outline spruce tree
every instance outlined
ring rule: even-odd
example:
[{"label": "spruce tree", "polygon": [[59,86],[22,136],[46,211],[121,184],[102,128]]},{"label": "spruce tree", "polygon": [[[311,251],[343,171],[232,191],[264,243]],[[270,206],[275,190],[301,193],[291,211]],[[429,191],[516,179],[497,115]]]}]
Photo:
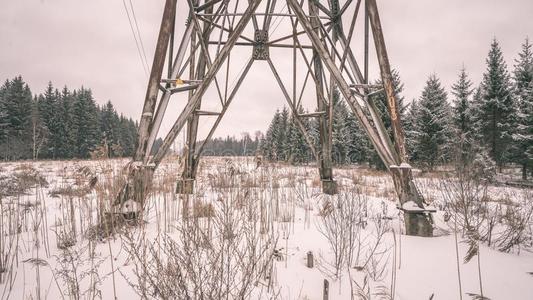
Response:
[{"label": "spruce tree", "polygon": [[453,128],[455,133],[455,138],[453,142],[456,153],[457,161],[460,165],[463,165],[472,159],[472,148],[474,140],[474,133],[471,104],[471,97],[473,93],[472,83],[468,77],[464,66],[459,73],[459,77],[456,83],[452,85],[453,102],[452,117]]},{"label": "spruce tree", "polygon": [[418,105],[418,101],[414,98],[409,105],[407,111],[403,120],[403,126],[405,133],[405,140],[407,151],[410,157],[410,160],[415,161],[418,159],[416,153],[416,149],[415,145],[417,134],[417,127]]},{"label": "spruce tree", "polygon": [[[371,100],[375,103],[378,113],[381,118],[384,125],[392,141],[394,142],[394,137],[392,133],[392,128],[390,116],[388,112],[388,101],[386,93],[383,89],[377,93],[370,96]],[[402,94],[404,89],[404,85],[401,80],[400,73],[396,70],[392,70],[392,80],[394,92],[397,102],[399,112],[400,116],[400,120],[404,123],[405,115],[408,107],[404,104],[405,100]],[[385,166],[379,156],[374,149],[370,158],[370,163],[380,169],[384,170]],[[383,84],[381,79],[377,81],[376,80],[375,84],[380,86]]]},{"label": "spruce tree", "polygon": [[73,107],[74,101],[73,96],[65,85],[60,95],[57,107],[58,124],[57,131],[57,139],[56,152],[58,157],[65,158],[73,158],[77,152],[75,145],[76,145],[76,137],[74,129],[74,111]]},{"label": "spruce tree", "polygon": [[512,137],[516,124],[515,107],[511,91],[511,85],[510,78],[504,58],[498,42],[494,39],[486,61],[487,67],[486,71],[483,76],[483,80],[480,87],[481,94],[477,106],[477,115],[478,127],[484,144],[487,148],[491,156],[501,170],[504,164],[509,161],[511,156],[509,151],[512,144]]},{"label": "spruce tree", "polygon": [[91,90],[82,88],[74,93],[73,116],[73,128],[76,139],[75,143],[76,147],[76,156],[80,158],[88,158],[91,152],[99,143],[98,116],[97,108],[93,98]]},{"label": "spruce tree", "polygon": [[445,162],[448,158],[449,144],[451,136],[450,119],[450,107],[447,101],[447,95],[439,80],[435,75],[431,75],[427,81],[416,110],[415,139],[414,146],[417,159],[431,170],[436,164]]},{"label": "spruce tree", "polygon": [[59,111],[59,101],[60,95],[58,91],[54,89],[52,83],[49,82],[44,94],[38,96],[38,110],[42,123],[45,127],[47,132],[47,136],[43,151],[43,157],[48,158],[55,158],[59,156],[58,149],[61,146],[62,140],[60,128],[62,126]]},{"label": "spruce tree", "polygon": [[289,111],[285,106],[280,113],[279,122],[274,139],[277,160],[282,161],[287,161],[287,156],[290,146],[288,139],[287,140],[289,125]]},{"label": "spruce tree", "polygon": [[123,148],[123,155],[127,157],[133,156],[135,150],[136,144],[136,137],[137,133],[136,131],[135,124],[132,119],[128,119],[121,115],[119,123],[120,123],[120,144]]},{"label": "spruce tree", "polygon": [[[42,114],[40,105],[41,101],[40,97],[35,96],[32,102],[31,121],[31,141],[32,157],[34,160],[42,157],[46,157],[46,154],[49,141],[49,130],[45,123],[46,120]],[[41,155],[41,152],[45,152],[45,155]]]},{"label": "spruce tree", "polygon": [[9,126],[8,120],[7,109],[5,101],[4,96],[7,90],[10,81],[6,81],[1,87],[0,85],[0,145],[2,145],[6,142],[8,134],[8,124]]},{"label": "spruce tree", "polygon": [[522,169],[522,178],[526,181],[528,173],[533,167],[533,52],[532,46],[527,38],[523,45],[515,66],[514,73],[514,82],[516,98],[518,106],[517,121],[516,131],[513,135],[513,145],[514,161],[520,165]]},{"label": "spruce tree", "polygon": [[345,103],[341,100],[340,95],[338,91],[334,91],[332,104],[334,105],[333,110],[333,115],[334,115],[332,127],[332,159],[334,163],[339,164],[344,164],[347,159],[347,147],[348,133],[346,129],[346,120],[348,116],[348,111]]},{"label": "spruce tree", "polygon": [[5,137],[0,149],[6,159],[27,159],[32,157],[32,96],[30,88],[23,80],[20,75],[12,80],[5,83],[2,98],[2,106],[4,114],[3,121],[7,129],[4,130]]},{"label": "spruce tree", "polygon": [[[294,116],[291,116],[290,121],[289,128],[289,132],[286,145],[288,146],[288,161],[293,164],[298,164],[306,162],[309,160],[310,150],[305,139],[304,135],[297,124]],[[306,118],[302,120],[303,125],[308,133],[310,128],[309,122]],[[304,113],[303,109],[300,108],[299,114]]]},{"label": "spruce tree", "polygon": [[[387,108],[388,102],[386,94],[384,90],[370,96],[376,105],[381,116],[384,124],[390,134],[392,133],[391,122],[389,113]],[[397,101],[401,120],[404,119],[407,108],[405,104],[405,99],[402,94],[404,90],[404,85],[401,80],[400,73],[396,70],[392,70],[392,80],[394,92]],[[379,80],[374,84],[382,86],[382,81]]]},{"label": "spruce tree", "polygon": [[274,115],[265,136],[265,140],[262,144],[262,152],[265,157],[269,160],[276,161],[277,159],[276,153],[277,155],[276,145],[275,141],[277,140],[280,123],[280,113],[278,109]]},{"label": "spruce tree", "polygon": [[353,164],[358,163],[368,162],[374,153],[369,140],[364,130],[360,126],[358,121],[352,112],[348,110],[346,118],[344,122],[344,130],[346,158],[345,162]]},{"label": "spruce tree", "polygon": [[101,143],[106,143],[107,147],[109,150],[108,157],[118,156],[122,156],[123,152],[123,147],[120,140],[120,120],[117,113],[114,108],[111,102],[109,100],[100,112],[100,134],[102,139]]}]

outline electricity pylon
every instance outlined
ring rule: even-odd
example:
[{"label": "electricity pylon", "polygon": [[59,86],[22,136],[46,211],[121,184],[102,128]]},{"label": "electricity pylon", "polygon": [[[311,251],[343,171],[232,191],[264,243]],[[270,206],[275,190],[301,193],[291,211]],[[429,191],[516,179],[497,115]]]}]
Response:
[{"label": "electricity pylon", "polygon": [[[177,193],[188,194],[193,192],[195,179],[204,146],[212,136],[254,64],[267,64],[289,107],[291,114],[306,140],[317,163],[324,193],[335,194],[338,190],[332,174],[332,126],[334,117],[333,102],[335,90],[340,93],[356,117],[392,177],[400,205],[405,214],[406,233],[410,235],[432,236],[431,216],[414,184],[405,146],[405,142],[376,0],[247,0],[194,0],[180,1],[180,8],[189,11],[186,20],[176,20],[177,0],[166,0],[163,16],[139,127],[139,142],[132,162],[127,166],[128,178],[115,204],[120,205],[131,199],[143,205],[151,186],[154,172],[180,132],[184,131],[186,138],[183,172],[177,186]],[[187,102],[157,152],[151,157],[150,151],[157,136],[171,96],[182,93],[187,94]],[[271,57],[275,50],[284,49],[292,59],[292,80],[283,80]],[[234,86],[229,87],[231,68],[234,61],[231,56],[236,47],[246,47],[250,49],[249,59],[234,80]],[[391,121],[391,135],[386,128],[371,95],[383,91],[387,97],[387,112]],[[376,56],[383,85],[369,84],[369,56],[372,49]],[[316,103],[315,112],[302,113],[302,99],[309,85],[314,85]],[[319,126],[319,148],[315,148],[304,122],[305,118],[316,118]],[[220,100],[219,109],[215,111],[201,110],[209,87]],[[215,118],[207,136],[200,144],[197,140],[198,126],[207,117]],[[304,69],[306,74],[301,89],[297,89],[297,71]],[[362,45],[362,65],[352,50],[353,44]],[[175,51],[175,32],[183,32]],[[278,28],[283,32],[276,39],[272,35]],[[165,61],[168,67],[168,74],[163,78]],[[416,205],[404,205],[410,201]],[[373,47],[369,44],[372,36]],[[224,77],[222,81],[216,75]]]}]

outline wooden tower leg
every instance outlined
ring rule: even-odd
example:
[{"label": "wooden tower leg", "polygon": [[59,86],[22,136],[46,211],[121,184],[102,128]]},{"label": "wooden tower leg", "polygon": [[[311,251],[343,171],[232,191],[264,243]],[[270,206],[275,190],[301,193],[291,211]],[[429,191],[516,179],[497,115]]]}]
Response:
[{"label": "wooden tower leg", "polygon": [[[415,202],[418,207],[424,208],[423,198],[418,192],[414,184],[411,169],[408,163],[408,158],[405,146],[405,138],[403,129],[401,123],[398,104],[395,96],[391,70],[376,2],[375,0],[367,0],[366,2],[369,22],[371,26],[383,83],[387,98],[387,108],[390,116],[395,148],[400,160],[400,164],[398,169],[391,169],[393,179],[398,196],[401,204],[411,201]],[[405,213],[405,219],[406,233],[409,235],[424,236],[432,236],[433,228],[430,215],[415,213]],[[403,164],[407,168],[400,168]]]},{"label": "wooden tower leg", "polygon": [[[318,55],[332,76],[336,84],[365,131],[377,152],[391,173],[401,206],[408,201],[413,201],[420,209],[425,210],[422,197],[417,193],[413,180],[405,149],[405,143],[392,83],[392,77],[389,64],[375,0],[366,0],[369,18],[373,34],[384,87],[387,95],[387,106],[391,119],[394,142],[394,148],[390,145],[382,129],[382,121],[378,117],[371,123],[363,109],[365,105],[363,100],[356,98],[357,93],[352,90],[343,75],[342,67],[337,66],[320,35],[320,29],[317,33],[316,27],[312,23],[316,18],[308,17],[296,0],[288,0],[287,2],[297,16]],[[410,235],[431,236],[432,232],[431,217],[423,213],[407,213],[405,219],[406,233]],[[344,51],[350,51],[347,44]],[[331,44],[333,51],[336,49]]]},{"label": "wooden tower leg", "polygon": [[[316,87],[317,105],[318,111],[325,113],[318,117],[319,129],[319,138],[320,148],[318,153],[319,159],[319,170],[322,187],[322,191],[326,194],[332,195],[337,193],[337,183],[333,180],[332,163],[332,147],[331,124],[333,120],[332,116],[333,106],[333,99],[330,94],[328,103],[325,99],[320,97],[320,95],[324,95],[323,68],[321,59],[316,49],[313,49],[313,62],[315,75],[317,80]],[[313,1],[308,1],[310,16],[318,16],[318,9]],[[311,18],[310,21],[316,33],[318,33],[320,26],[318,18]]]},{"label": "wooden tower leg", "polygon": [[166,2],[157,42],[156,49],[149,80],[138,131],[138,145],[132,161],[124,168],[127,178],[113,204],[114,209],[123,209],[123,204],[130,201],[136,202],[137,206],[140,210],[144,206],[144,202],[150,191],[153,178],[154,166],[147,163],[146,159],[151,149],[149,138],[153,128],[152,120],[155,113],[160,84],[168,46],[173,30],[176,8],[176,0],[167,0]]},{"label": "wooden tower leg", "polygon": [[[184,151],[184,167],[181,178],[177,181],[176,193],[181,194],[192,194],[194,190],[194,184],[196,176],[197,164],[199,162],[195,158],[199,119],[198,111],[201,107],[202,98],[200,98],[193,112],[187,121],[186,134],[186,143]],[[209,42],[211,32],[209,22],[213,19],[209,15],[205,21],[201,30],[200,23],[197,18],[193,17],[192,22],[194,22],[196,35],[193,34],[192,41],[192,45],[195,45],[196,38],[203,40],[203,45],[200,51],[197,66],[194,66],[195,60],[194,55],[191,56],[190,78],[200,81],[204,79],[208,63],[210,63],[207,46]],[[208,6],[205,11],[208,14],[213,13],[213,6]],[[189,102],[192,99],[193,93],[192,90],[189,94]],[[194,6],[198,6],[198,1],[193,1]],[[193,49],[190,50],[194,53]]]}]

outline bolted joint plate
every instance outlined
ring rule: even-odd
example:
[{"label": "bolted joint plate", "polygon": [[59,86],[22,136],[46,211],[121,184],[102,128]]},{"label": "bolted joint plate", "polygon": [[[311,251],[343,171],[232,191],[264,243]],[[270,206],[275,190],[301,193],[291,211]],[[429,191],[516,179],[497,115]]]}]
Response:
[{"label": "bolted joint plate", "polygon": [[264,30],[256,30],[255,33],[255,42],[253,48],[253,52],[252,56],[254,60],[267,60],[269,57],[269,47],[267,43],[268,43],[268,31]]}]

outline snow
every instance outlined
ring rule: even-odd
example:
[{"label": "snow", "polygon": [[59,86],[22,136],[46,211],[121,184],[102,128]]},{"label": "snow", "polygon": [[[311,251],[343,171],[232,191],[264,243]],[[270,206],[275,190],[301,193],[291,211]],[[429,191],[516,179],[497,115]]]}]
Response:
[{"label": "snow", "polygon": [[[353,197],[347,192],[356,185],[364,196],[368,214],[360,219],[367,225],[361,228],[362,258],[348,270],[344,268],[338,278],[331,275],[333,254],[330,244],[319,228],[323,218],[320,214],[323,204],[336,198],[320,194],[319,185],[314,183],[318,176],[314,167],[294,167],[283,165],[269,165],[256,169],[253,159],[234,159],[234,163],[241,172],[258,176],[263,173],[271,177],[270,182],[277,180],[280,188],[270,190],[270,197],[278,199],[280,210],[288,214],[288,222],[281,217],[274,221],[273,228],[279,239],[277,245],[283,260],[275,261],[273,270],[274,290],[281,299],[321,299],[324,279],[330,282],[330,299],[351,299],[351,292],[355,282],[362,285],[366,271],[359,269],[371,244],[377,237],[375,222],[386,222],[390,228],[384,235],[378,249],[383,253],[383,262],[376,265],[385,268],[381,279],[369,281],[374,293],[381,286],[391,289],[392,278],[396,279],[394,299],[402,300],[429,299],[433,293],[435,299],[459,299],[458,262],[464,299],[468,299],[467,293],[479,294],[479,283],[477,257],[466,263],[462,263],[468,248],[459,235],[457,245],[454,233],[444,221],[442,211],[433,214],[436,226],[448,234],[430,238],[411,237],[402,234],[403,223],[398,217],[391,179],[387,174],[358,167],[336,169],[334,176],[340,187],[341,194]],[[38,216],[41,209],[45,221],[36,235],[31,229],[32,218],[24,219],[30,230],[23,229],[18,236],[20,240],[15,266],[11,290],[4,275],[0,287],[3,298],[18,299],[37,298],[38,290],[41,298],[56,299],[67,298],[65,285],[52,270],[60,268],[61,250],[56,247],[56,233],[66,228],[68,219],[62,213],[67,202],[63,199],[51,197],[48,192],[56,188],[75,184],[75,169],[86,165],[101,174],[113,174],[126,164],[126,160],[80,161],[76,162],[50,161],[0,164],[2,175],[10,174],[23,164],[33,166],[43,174],[50,186],[32,190],[29,194],[11,198],[10,202],[31,203],[30,216]],[[524,249],[519,253],[503,253],[482,244],[480,251],[480,264],[484,296],[494,299],[533,299],[533,276],[527,273],[533,271],[533,254],[530,249]],[[126,280],[135,281],[133,262],[124,249],[124,241],[119,234],[96,244],[95,251],[102,260],[97,271],[101,278],[102,299],[112,299],[115,290],[118,299],[135,299],[140,298]],[[165,227],[164,213],[172,214],[176,200],[164,192],[150,200],[143,230],[147,240],[155,240],[162,231],[172,236],[177,233],[169,226]],[[221,196],[216,192],[208,189],[210,179],[228,163],[225,158],[206,158],[200,167],[197,189],[202,189],[204,202]],[[426,199],[436,206],[442,198],[439,178],[416,178],[417,185]],[[179,167],[172,162],[165,162],[156,173],[156,177],[174,187],[174,179]],[[93,192],[84,201],[72,200],[76,208],[81,210],[76,217],[90,218],[87,208],[98,202],[97,193]],[[490,186],[490,195],[495,198],[516,194],[522,190],[514,188]],[[272,290],[267,291],[263,282],[257,285],[251,299],[273,299]],[[88,243],[88,239],[79,236],[77,244],[71,248],[81,251]],[[307,268],[306,260],[309,250],[314,254],[314,268]],[[401,207],[406,210],[421,209],[410,200]],[[81,290],[87,290],[90,281],[86,277],[82,282]],[[88,260],[79,261],[81,271],[88,268]],[[49,245],[43,245],[43,234],[48,234]],[[45,265],[37,266],[32,260],[44,260]],[[36,236],[39,237],[39,247],[35,247]],[[459,252],[456,257],[456,244]],[[3,199],[3,205],[9,202]]]},{"label": "snow", "polygon": [[424,210],[424,208],[420,208],[414,201],[406,201],[402,206],[402,207],[404,210],[413,212],[418,211],[423,212]]},{"label": "snow", "polygon": [[402,162],[399,167],[399,168],[406,169],[410,169],[412,168],[411,165],[405,162]]},{"label": "snow", "polygon": [[395,169],[412,169],[412,166],[409,164],[405,162],[402,162],[399,166],[397,165],[390,165],[390,167],[388,168]]}]

